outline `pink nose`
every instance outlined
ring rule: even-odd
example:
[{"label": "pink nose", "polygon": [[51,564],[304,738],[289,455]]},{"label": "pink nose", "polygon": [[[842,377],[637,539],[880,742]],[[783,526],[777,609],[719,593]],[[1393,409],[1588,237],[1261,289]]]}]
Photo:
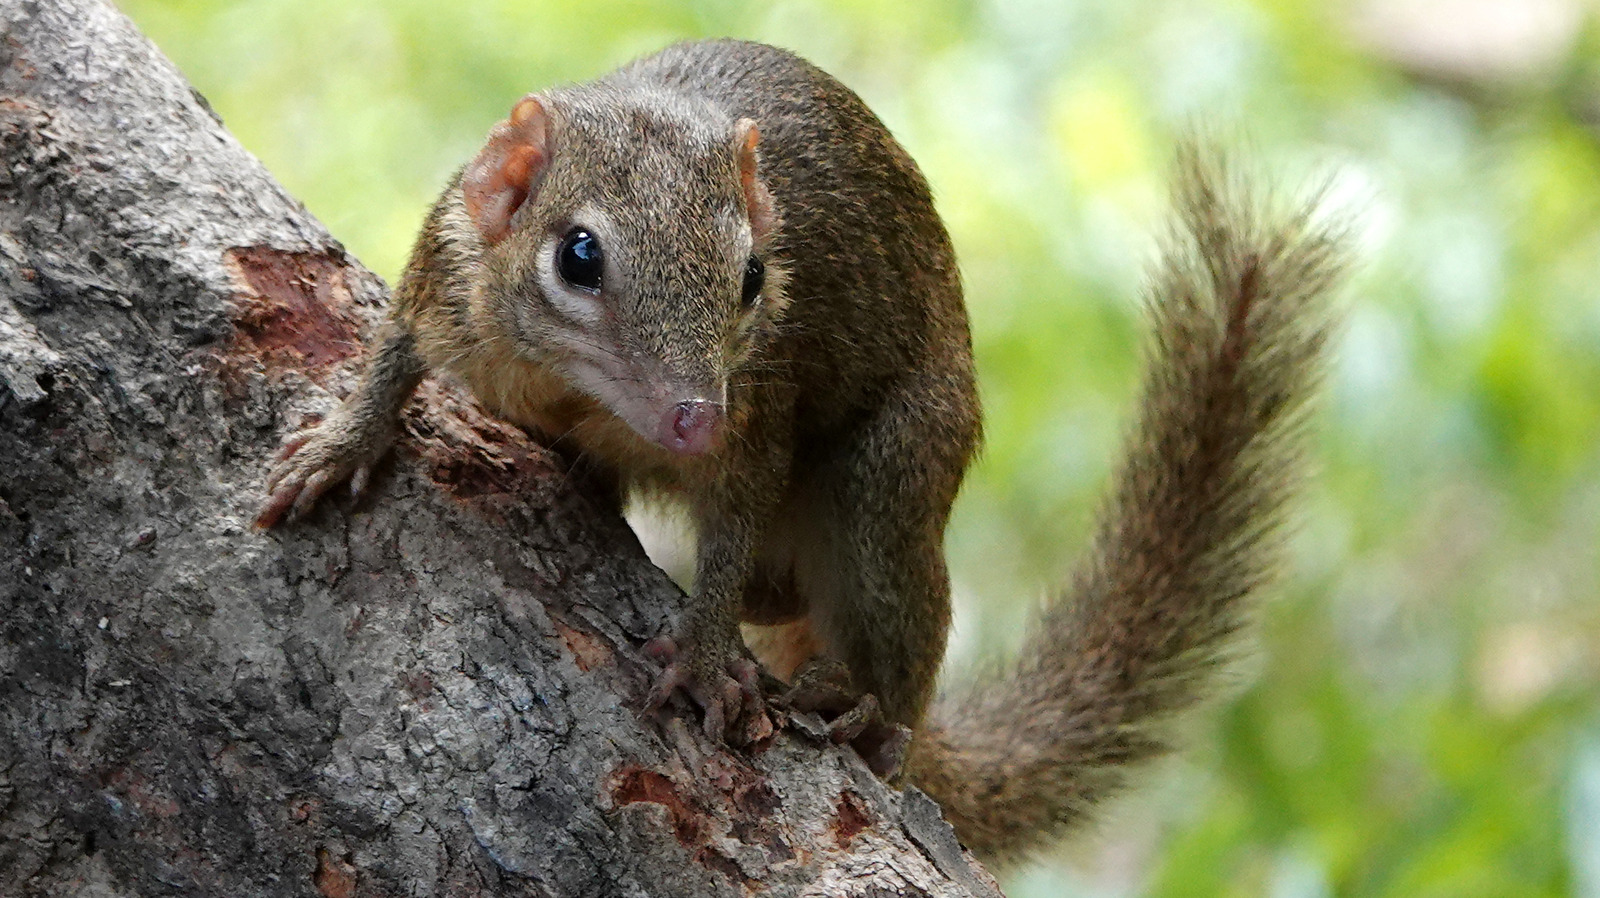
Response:
[{"label": "pink nose", "polygon": [[724,410],[719,404],[705,400],[692,400],[678,403],[666,412],[661,421],[658,441],[669,450],[682,455],[696,455],[703,454],[715,448],[720,440]]}]

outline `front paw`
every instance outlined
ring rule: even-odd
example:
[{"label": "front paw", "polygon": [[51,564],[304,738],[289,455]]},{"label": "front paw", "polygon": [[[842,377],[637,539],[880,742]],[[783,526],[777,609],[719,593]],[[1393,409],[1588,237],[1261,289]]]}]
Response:
[{"label": "front paw", "polygon": [[272,527],[287,514],[291,519],[307,512],[324,492],[348,478],[352,495],[359,497],[369,480],[374,467],[387,451],[393,440],[391,429],[364,424],[341,410],[322,423],[298,433],[285,444],[266,480],[268,496],[255,521],[256,526],[264,529]]},{"label": "front paw", "polygon": [[713,742],[749,746],[768,738],[776,731],[759,688],[760,668],[756,662],[736,651],[720,651],[698,642],[662,636],[650,641],[645,647],[647,654],[664,664],[646,701],[646,711],[657,712],[680,692],[703,711],[703,731]]}]

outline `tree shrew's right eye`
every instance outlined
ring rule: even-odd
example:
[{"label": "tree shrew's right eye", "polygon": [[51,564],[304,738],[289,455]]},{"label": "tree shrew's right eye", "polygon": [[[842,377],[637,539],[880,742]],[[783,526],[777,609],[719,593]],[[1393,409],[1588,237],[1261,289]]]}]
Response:
[{"label": "tree shrew's right eye", "polygon": [[603,256],[599,240],[587,231],[580,228],[573,228],[563,239],[556,253],[556,269],[561,279],[571,286],[584,290],[597,292],[601,288],[603,269]]},{"label": "tree shrew's right eye", "polygon": [[742,290],[742,300],[745,306],[751,306],[759,296],[764,285],[765,275],[764,263],[757,257],[753,255],[748,258],[744,274]]}]

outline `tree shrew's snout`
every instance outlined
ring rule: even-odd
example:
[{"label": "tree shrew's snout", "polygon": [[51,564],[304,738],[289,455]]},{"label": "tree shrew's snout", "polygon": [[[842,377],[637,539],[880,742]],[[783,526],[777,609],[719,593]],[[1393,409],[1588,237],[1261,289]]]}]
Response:
[{"label": "tree shrew's snout", "polygon": [[662,415],[655,438],[656,442],[676,454],[687,456],[706,454],[720,448],[723,438],[725,416],[722,404],[709,400],[698,398],[675,403]]}]

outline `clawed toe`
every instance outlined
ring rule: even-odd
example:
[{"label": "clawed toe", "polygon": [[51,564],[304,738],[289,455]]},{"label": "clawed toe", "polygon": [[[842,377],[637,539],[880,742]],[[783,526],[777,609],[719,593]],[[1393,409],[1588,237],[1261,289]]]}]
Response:
[{"label": "clawed toe", "polygon": [[900,768],[911,734],[907,727],[886,720],[876,696],[853,689],[847,668],[836,660],[821,658],[809,662],[796,673],[791,687],[779,702],[792,710],[817,714],[826,721],[828,739],[835,744],[849,744],[876,775],[886,778],[892,778]]},{"label": "clawed toe", "polygon": [[646,644],[645,653],[666,664],[657,676],[645,703],[646,712],[659,712],[678,692],[685,695],[703,712],[703,730],[712,741],[749,745],[769,737],[775,730],[759,688],[759,667],[750,659],[737,656],[722,664],[694,664],[679,649],[675,641],[668,637],[659,637]]}]

